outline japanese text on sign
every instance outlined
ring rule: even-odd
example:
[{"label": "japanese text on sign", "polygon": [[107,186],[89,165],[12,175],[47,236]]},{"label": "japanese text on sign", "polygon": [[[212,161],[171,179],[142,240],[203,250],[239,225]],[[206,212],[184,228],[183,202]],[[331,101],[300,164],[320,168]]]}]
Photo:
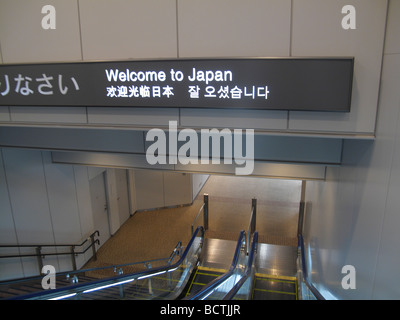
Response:
[{"label": "japanese text on sign", "polygon": [[0,64],[0,106],[66,106],[131,107],[194,108],[226,108],[311,111],[334,111],[349,112],[351,104],[354,58],[247,58],[245,59],[202,59],[80,62],[68,63]]},{"label": "japanese text on sign", "polygon": [[[249,98],[254,99],[259,98],[268,99],[269,90],[267,85],[237,86],[239,85],[221,85],[217,86],[207,85],[213,82],[233,82],[233,72],[229,70],[222,71],[220,70],[214,71],[208,70],[204,71],[193,68],[191,74],[186,77],[189,82],[196,82],[196,85],[187,85],[186,93],[190,99],[208,98],[229,99],[236,99]],[[136,71],[128,69],[121,71],[118,69],[105,69],[107,81],[120,83],[131,82],[164,82],[168,79],[173,86],[174,82],[181,82],[186,78],[183,71],[171,69],[169,74],[169,80],[166,72],[162,71]],[[106,86],[106,96],[112,98],[158,98],[165,97],[169,98],[175,95],[174,91],[174,87],[169,85],[162,86],[154,85],[150,86],[145,84],[139,85],[115,85]],[[207,86],[200,87],[203,82]]]},{"label": "japanese text on sign", "polygon": [[73,76],[67,80],[63,79],[63,75],[59,74],[55,77],[44,74],[40,77],[34,78],[28,75],[18,74],[18,76],[10,79],[9,75],[5,74],[0,82],[0,93],[3,97],[9,94],[11,90],[20,95],[27,96],[35,93],[39,93],[41,95],[53,95],[55,90],[63,95],[66,95],[68,91],[71,84],[72,83],[74,90],[80,90],[79,85]]}]

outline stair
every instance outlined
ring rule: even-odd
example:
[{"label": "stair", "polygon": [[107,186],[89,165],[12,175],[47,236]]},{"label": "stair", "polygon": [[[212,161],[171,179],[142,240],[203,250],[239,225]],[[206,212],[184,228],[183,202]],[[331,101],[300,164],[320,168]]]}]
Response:
[{"label": "stair", "polygon": [[252,300],[297,300],[297,279],[293,277],[278,276],[256,273],[254,279],[253,289],[252,296]]},{"label": "stair", "polygon": [[206,285],[218,277],[227,272],[227,270],[215,268],[206,267],[198,266],[194,272],[189,280],[189,284],[185,296],[188,296],[195,293],[199,291]]},{"label": "stair", "polygon": [[214,239],[227,240],[236,241],[238,240],[239,232],[221,231],[212,230],[208,229],[210,230],[206,230],[205,234],[205,238]]}]

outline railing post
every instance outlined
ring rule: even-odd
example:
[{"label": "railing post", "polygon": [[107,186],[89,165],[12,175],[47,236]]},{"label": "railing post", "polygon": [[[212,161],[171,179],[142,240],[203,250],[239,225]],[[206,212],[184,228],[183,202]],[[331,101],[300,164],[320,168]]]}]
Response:
[{"label": "railing post", "polygon": [[304,211],[304,203],[305,202],[301,201],[299,206],[299,210],[298,227],[297,236],[302,235],[303,233],[303,229]]},{"label": "railing post", "polygon": [[[120,284],[122,285],[119,285],[120,297],[121,299],[125,297],[124,288],[124,284]],[[122,275],[123,273],[123,269],[121,268],[119,268],[118,273],[118,275]],[[114,267],[114,272],[117,272],[116,267]]]},{"label": "railing post", "polygon": [[73,270],[77,270],[76,260],[75,255],[75,249],[74,251],[75,246],[71,246],[71,252],[70,250],[71,254],[72,264]]},{"label": "railing post", "polygon": [[[151,276],[148,280],[148,284],[149,294],[152,295],[153,295],[152,284],[152,280]],[[150,269],[151,269],[151,263],[149,262],[147,263],[146,264],[147,268]]]},{"label": "railing post", "polygon": [[[168,287],[171,288],[172,288],[172,277],[171,272],[167,272],[168,283]],[[168,264],[170,264],[169,262]]]},{"label": "railing post", "polygon": [[253,198],[252,201],[251,210],[251,214],[249,226],[246,237],[246,252],[247,256],[249,254],[250,246],[250,239],[251,235],[255,232],[256,228],[256,213],[257,199]]},{"label": "railing post", "polygon": [[92,233],[90,236],[91,240],[92,252],[93,253],[92,256],[95,262],[97,259],[97,254],[95,246],[95,241],[94,237],[96,232]]},{"label": "railing post", "polygon": [[253,198],[252,201],[252,209],[253,215],[252,213],[251,229],[250,231],[252,235],[255,232],[256,228],[256,213],[257,199]]},{"label": "railing post", "polygon": [[305,194],[306,182],[304,179],[302,182],[301,195],[301,197],[299,207],[298,226],[297,236],[302,235],[303,235],[303,223],[304,219],[305,201]]},{"label": "railing post", "polygon": [[36,248],[36,253],[38,262],[39,270],[39,274],[42,274],[43,264],[43,262],[41,252],[41,247],[39,246],[37,247]]},{"label": "railing post", "polygon": [[204,224],[204,229],[205,231],[208,230],[208,222],[209,204],[209,198],[208,194],[204,194],[204,210],[203,214]]}]

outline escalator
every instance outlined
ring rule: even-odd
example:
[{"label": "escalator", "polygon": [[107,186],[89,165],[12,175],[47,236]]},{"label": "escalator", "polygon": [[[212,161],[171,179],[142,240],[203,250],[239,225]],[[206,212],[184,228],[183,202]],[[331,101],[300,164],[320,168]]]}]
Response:
[{"label": "escalator", "polygon": [[[4,281],[0,283],[0,300],[12,299],[19,296],[25,296],[37,292],[43,291],[42,282],[43,276],[38,277],[32,277],[21,279],[9,281]],[[55,287],[59,288],[69,286],[75,281],[67,276],[56,276]],[[84,283],[93,281],[98,280],[97,278],[83,275],[79,275],[79,282]]]},{"label": "escalator", "polygon": [[184,293],[184,298],[191,295],[202,290],[205,286],[222,275],[227,272],[227,270],[221,269],[198,266],[194,272],[189,282],[189,286],[187,288]]},{"label": "escalator", "polygon": [[[258,242],[258,233],[255,229],[255,201],[253,201],[250,223],[247,232],[241,231],[237,241],[207,238],[203,226],[197,227],[195,231],[192,224],[192,236],[184,251],[179,243],[168,259],[157,259],[147,262],[148,269],[138,271],[133,264],[114,266],[114,273],[99,277],[92,277],[92,270],[80,270],[67,275],[67,281],[57,276],[56,289],[43,290],[41,283],[43,276],[0,284],[0,299],[17,300],[153,300],[173,300],[177,299],[192,300],[276,300],[307,299],[324,299],[310,283],[306,266],[302,236],[299,236],[299,247],[276,246]],[[149,264],[162,260],[162,265],[154,267]],[[104,272],[110,268],[104,267],[99,271]]]},{"label": "escalator", "polygon": [[234,256],[228,271],[211,281],[200,290],[186,297],[187,300],[207,300],[242,299],[249,299],[252,286],[252,281],[254,274],[254,264],[256,251],[258,240],[258,232],[254,233],[250,251],[246,251],[246,233],[242,230],[238,239]]},{"label": "escalator", "polygon": [[297,280],[295,277],[275,276],[258,273],[256,273],[254,279],[253,288],[251,298],[253,300],[298,300],[297,293]]},{"label": "escalator", "polygon": [[[204,228],[200,226],[195,231],[186,248],[177,262],[165,264],[159,267],[154,267],[142,271],[125,274],[120,274],[110,277],[84,282],[73,283],[50,290],[43,290],[31,293],[14,296],[5,298],[9,300],[104,300],[123,299],[130,300],[143,299],[147,300],[152,299],[166,299],[170,300],[178,298],[182,291],[186,287],[193,270],[196,268],[204,241]],[[18,284],[21,286],[28,281],[34,280],[27,280]]]},{"label": "escalator", "polygon": [[[313,285],[308,277],[303,239],[300,233],[298,247],[280,246],[258,243],[258,232],[254,232],[250,250],[246,254],[245,250],[241,250],[241,256],[238,260],[237,265],[233,262],[230,269],[224,274],[219,276],[206,285],[202,286],[200,290],[186,298],[189,300],[324,300],[324,298]],[[264,259],[269,251],[274,258],[272,259]]]},{"label": "escalator", "polygon": [[[198,227],[183,253],[176,247],[165,265],[137,272],[116,275],[102,279],[90,276],[91,273],[81,269],[79,275],[74,282],[75,275],[69,279],[57,278],[56,290],[43,290],[40,283],[41,277],[27,279],[12,286],[0,286],[0,295],[3,299],[30,300],[147,300],[155,299],[162,300],[182,299],[187,300],[294,300],[301,299],[297,276],[287,276],[280,274],[274,274],[260,262],[261,256],[265,255],[262,251],[272,251],[271,246],[258,242],[258,231],[253,234],[251,246],[246,246],[248,238],[242,230],[237,241],[212,239],[204,239],[204,231],[203,227]],[[297,248],[288,249],[288,257],[297,252]],[[216,253],[217,248],[226,255]],[[306,286],[302,290],[308,290]],[[281,256],[279,260],[285,259]],[[172,262],[179,258],[177,262]],[[276,256],[275,252],[271,253]]]},{"label": "escalator", "polygon": [[258,231],[253,234],[251,246],[247,252],[244,248],[244,243],[245,234],[243,230],[237,244],[237,248],[230,269],[226,272],[218,276],[214,274],[214,279],[208,278],[211,281],[207,284],[202,286],[201,289],[194,293],[190,293],[188,300],[298,300],[297,278],[293,276],[276,275],[270,274],[264,269],[260,267],[259,259],[256,261],[258,246]]},{"label": "escalator", "polygon": [[[220,281],[221,277],[226,277],[226,272],[235,269],[244,246],[245,233],[242,231],[237,242],[229,241],[224,244],[222,240],[212,239],[204,239],[204,229],[200,226],[195,231],[185,250],[174,264],[171,257],[165,265],[127,274],[120,274],[102,279],[90,277],[91,271],[81,270],[73,276],[76,280],[57,277],[56,289],[48,290],[43,290],[41,283],[42,277],[36,277],[15,282],[14,285],[0,286],[0,290],[7,291],[8,295],[2,295],[3,299],[14,300],[149,300],[153,299],[162,300],[184,299],[200,291],[211,282]],[[209,245],[213,251],[213,245],[217,244],[222,251],[231,252],[232,245],[237,244],[231,266],[219,264],[222,268],[215,267],[215,260],[211,262],[206,249],[202,250],[206,241],[213,244]],[[175,248],[174,253],[178,251]]]}]

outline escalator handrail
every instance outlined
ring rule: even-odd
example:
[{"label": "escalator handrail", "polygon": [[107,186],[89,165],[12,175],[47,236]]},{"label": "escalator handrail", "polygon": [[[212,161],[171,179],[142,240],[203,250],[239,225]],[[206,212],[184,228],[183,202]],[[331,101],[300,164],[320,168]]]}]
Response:
[{"label": "escalator handrail", "polygon": [[233,259],[230,267],[228,271],[224,274],[215,279],[208,284],[201,290],[185,298],[184,300],[199,300],[203,299],[209,295],[215,289],[220,285],[227,279],[232,275],[238,263],[242,244],[246,236],[244,229],[240,233],[237,243]]},{"label": "escalator handrail", "polygon": [[[171,253],[169,257],[165,258],[152,259],[150,260],[122,264],[107,266],[98,267],[68,271],[65,271],[56,273],[56,277],[66,276],[70,276],[78,274],[90,272],[94,271],[103,270],[114,269],[142,264],[157,262],[165,261],[169,263],[174,259],[177,254],[177,249],[183,245],[180,240]],[[8,280],[0,281],[0,286],[13,284],[31,281],[39,280],[43,279],[43,275],[39,275],[41,276],[36,276],[20,278],[12,279]]]},{"label": "escalator handrail", "polygon": [[298,236],[298,240],[300,249],[301,260],[302,270],[303,277],[306,284],[309,289],[313,294],[316,298],[318,300],[325,300],[325,299],[312,283],[309,278],[306,262],[305,252],[304,241],[303,237],[300,233]]},{"label": "escalator handrail", "polygon": [[242,286],[252,274],[253,264],[254,261],[258,243],[258,233],[256,230],[253,235],[252,243],[251,248],[249,254],[248,261],[244,275],[242,277],[231,289],[222,299],[223,300],[232,300],[234,296],[235,296]]},{"label": "escalator handrail", "polygon": [[[85,239],[79,244],[12,244],[14,245],[6,244],[0,244],[0,248],[14,248],[41,247],[78,247],[82,246],[92,238],[90,237],[98,236],[100,235],[98,230],[95,230],[92,234]],[[49,255],[45,253],[41,255]],[[2,257],[4,256],[0,256],[0,258]],[[79,252],[74,252],[77,253]]]},{"label": "escalator handrail", "polygon": [[80,283],[56,289],[42,291],[20,296],[12,297],[6,300],[23,300],[35,298],[42,296],[52,295],[52,297],[57,293],[67,293],[69,292],[78,294],[83,292],[87,288],[92,288],[108,282],[114,282],[116,286],[117,284],[125,282],[130,279],[134,280],[141,277],[146,276],[151,277],[153,273],[155,275],[165,271],[177,269],[184,261],[194,241],[200,232],[200,237],[204,240],[204,230],[203,226],[196,227],[196,229],[184,252],[180,258],[176,263],[172,264],[167,264],[163,266],[159,267],[150,268],[146,270],[134,273],[128,274],[119,275],[99,280],[92,281],[79,284]]}]

